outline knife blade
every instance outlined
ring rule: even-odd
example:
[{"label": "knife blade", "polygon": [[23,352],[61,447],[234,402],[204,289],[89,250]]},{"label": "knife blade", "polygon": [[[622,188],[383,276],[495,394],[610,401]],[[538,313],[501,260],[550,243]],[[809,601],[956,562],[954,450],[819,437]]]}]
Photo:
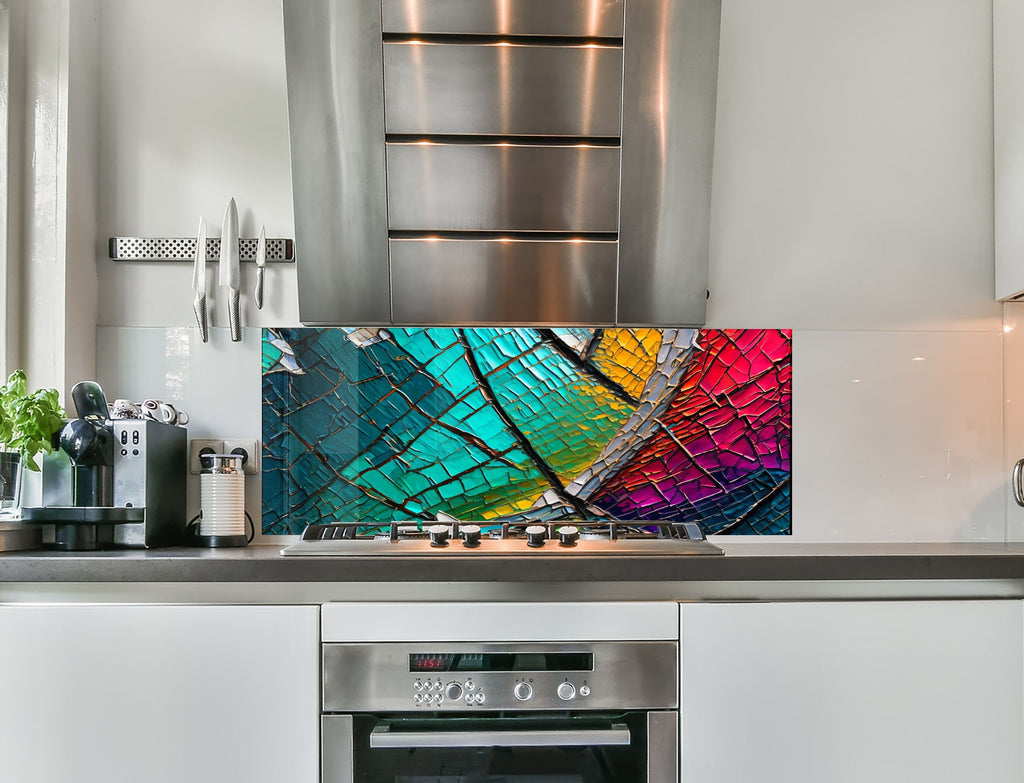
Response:
[{"label": "knife blade", "polygon": [[262,309],[263,305],[264,291],[264,282],[266,258],[266,237],[265,226],[261,226],[260,234],[258,238],[255,261],[256,265],[256,284],[254,294],[254,301],[257,309]]},{"label": "knife blade", "polygon": [[202,342],[208,342],[208,327],[206,297],[206,247],[207,225],[204,217],[200,217],[197,239],[197,245],[194,264],[192,285],[195,295],[193,306]]},{"label": "knife blade", "polygon": [[229,289],[229,323],[232,341],[236,342],[241,341],[240,314],[240,258],[238,230],[238,218],[235,200],[231,198],[228,203],[223,222],[219,264],[219,284]]}]

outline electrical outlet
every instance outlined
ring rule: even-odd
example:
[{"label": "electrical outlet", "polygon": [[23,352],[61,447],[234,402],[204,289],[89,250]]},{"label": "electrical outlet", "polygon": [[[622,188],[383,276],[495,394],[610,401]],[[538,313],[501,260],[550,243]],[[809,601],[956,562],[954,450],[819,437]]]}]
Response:
[{"label": "electrical outlet", "polygon": [[189,472],[193,474],[199,474],[201,470],[200,454],[204,453],[224,453],[225,443],[223,440],[210,439],[192,439],[189,444]]},{"label": "electrical outlet", "polygon": [[245,474],[257,474],[260,470],[260,444],[259,440],[253,439],[246,439],[232,438],[223,440],[224,453],[231,454],[242,454],[243,458],[243,470]]}]

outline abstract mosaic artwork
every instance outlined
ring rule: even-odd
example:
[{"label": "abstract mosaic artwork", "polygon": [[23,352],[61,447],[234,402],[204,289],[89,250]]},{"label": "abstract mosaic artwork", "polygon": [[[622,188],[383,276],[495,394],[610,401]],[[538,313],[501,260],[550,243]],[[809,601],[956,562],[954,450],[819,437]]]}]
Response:
[{"label": "abstract mosaic artwork", "polygon": [[441,512],[463,520],[526,519],[607,519],[697,521],[708,534],[787,534],[791,532],[791,333],[780,330],[448,328],[298,328],[263,330],[263,531],[267,534],[299,533],[311,521],[359,520],[369,524],[400,520],[433,520]]}]

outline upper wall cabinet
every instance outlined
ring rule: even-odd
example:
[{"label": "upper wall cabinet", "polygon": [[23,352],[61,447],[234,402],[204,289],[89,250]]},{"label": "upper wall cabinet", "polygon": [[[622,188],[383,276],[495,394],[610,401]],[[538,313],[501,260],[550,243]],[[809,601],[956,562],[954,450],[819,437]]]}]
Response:
[{"label": "upper wall cabinet", "polygon": [[721,0],[313,0],[284,0],[284,16],[300,317],[305,324],[548,324],[701,325],[704,321]]},{"label": "upper wall cabinet", "polygon": [[1024,296],[1024,0],[993,0],[993,63],[994,115],[995,259],[996,299],[1014,299]]}]

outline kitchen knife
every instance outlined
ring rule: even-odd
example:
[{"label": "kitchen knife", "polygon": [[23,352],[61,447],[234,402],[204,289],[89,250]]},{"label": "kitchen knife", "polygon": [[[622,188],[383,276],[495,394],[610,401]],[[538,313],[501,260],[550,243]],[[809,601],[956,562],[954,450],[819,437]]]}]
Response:
[{"label": "kitchen knife", "polygon": [[197,246],[194,265],[192,286],[195,293],[193,305],[202,342],[208,342],[208,329],[206,295],[206,243],[207,227],[205,218],[200,218],[197,240]]},{"label": "kitchen knife", "polygon": [[238,218],[235,200],[231,198],[228,203],[223,223],[219,263],[219,285],[229,288],[229,323],[232,341],[241,341],[240,313],[240,272],[239,268],[240,258],[238,230]]},{"label": "kitchen knife", "polygon": [[254,301],[257,309],[262,309],[264,293],[264,283],[266,256],[266,237],[265,226],[261,226],[260,234],[258,238],[255,261],[256,265],[256,284],[254,294]]}]

